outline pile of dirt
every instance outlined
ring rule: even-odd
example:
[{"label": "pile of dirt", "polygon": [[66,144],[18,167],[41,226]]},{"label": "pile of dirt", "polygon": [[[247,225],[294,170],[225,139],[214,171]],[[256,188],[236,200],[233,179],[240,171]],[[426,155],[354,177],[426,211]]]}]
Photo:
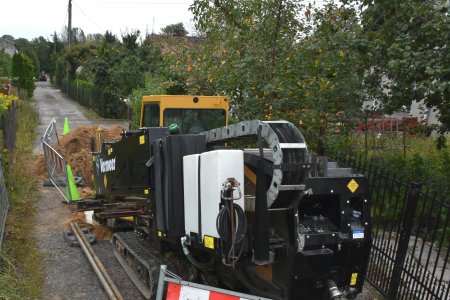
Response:
[{"label": "pile of dirt", "polygon": [[92,188],[88,187],[82,187],[84,188],[79,188],[78,190],[80,198],[83,199],[94,198],[95,194],[95,193]]},{"label": "pile of dirt", "polygon": [[64,223],[64,228],[67,230],[71,229],[70,228],[70,223],[77,223],[80,227],[84,227],[89,229],[96,237],[97,240],[110,240],[112,237],[113,233],[113,229],[109,227],[100,224],[94,225],[87,223],[86,220],[84,212],[76,211],[75,211],[71,213],[71,214],[66,220]]},{"label": "pile of dirt", "polygon": [[27,165],[27,173],[33,176],[38,178],[42,178],[47,175],[47,171],[45,162],[45,158],[43,154],[41,154],[36,158],[38,159],[31,160]]},{"label": "pile of dirt", "polygon": [[80,126],[71,131],[60,139],[60,145],[58,151],[65,157],[66,161],[71,167],[75,175],[83,177],[89,184],[93,185],[92,176],[92,157],[91,153],[95,145],[97,130],[100,130],[102,140],[111,141],[116,141],[121,139],[121,133],[124,128],[118,124],[109,128],[93,126]]}]

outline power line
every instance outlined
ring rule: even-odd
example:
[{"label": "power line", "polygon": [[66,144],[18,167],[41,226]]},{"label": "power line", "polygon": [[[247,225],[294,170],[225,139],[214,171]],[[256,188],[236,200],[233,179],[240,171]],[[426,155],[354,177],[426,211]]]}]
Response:
[{"label": "power line", "polygon": [[87,15],[77,4],[75,4],[76,8],[87,18],[90,22],[103,32],[104,32],[104,29],[100,26]]},{"label": "power line", "polygon": [[126,1],[120,0],[116,1],[96,0],[91,1],[91,0],[88,1],[78,0],[78,2],[92,3],[96,3],[115,4],[120,4],[147,5],[189,5],[193,3],[191,2],[151,2],[131,1]]},{"label": "power line", "polygon": [[59,33],[60,36],[63,34],[65,27],[67,19],[68,13],[66,9],[66,12],[63,24]]}]

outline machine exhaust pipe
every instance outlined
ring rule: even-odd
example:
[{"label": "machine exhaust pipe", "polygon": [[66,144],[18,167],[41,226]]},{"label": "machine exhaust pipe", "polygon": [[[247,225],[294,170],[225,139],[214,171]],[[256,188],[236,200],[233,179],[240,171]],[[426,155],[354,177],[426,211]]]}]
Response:
[{"label": "machine exhaust pipe", "polygon": [[330,299],[340,299],[343,295],[343,294],[338,288],[336,284],[333,280],[329,279],[327,281],[327,287],[330,294]]}]

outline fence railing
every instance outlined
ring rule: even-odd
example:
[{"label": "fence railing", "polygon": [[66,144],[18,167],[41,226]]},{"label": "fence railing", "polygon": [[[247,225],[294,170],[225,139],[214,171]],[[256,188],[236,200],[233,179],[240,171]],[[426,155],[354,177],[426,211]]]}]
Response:
[{"label": "fence railing", "polygon": [[6,113],[2,116],[1,120],[3,133],[4,145],[5,149],[11,150],[14,149],[15,145],[17,129],[17,116],[18,104],[14,102],[12,105],[8,106]]},{"label": "fence railing", "polygon": [[64,198],[66,202],[70,203],[72,201],[79,200],[72,189],[76,189],[75,183],[71,183],[70,175],[73,175],[67,172],[71,172],[70,167],[66,163],[65,159],[55,148],[59,145],[59,141],[56,129],[56,122],[53,118],[46,130],[42,139],[42,143],[48,176],[49,179],[61,194]]},{"label": "fence railing", "polygon": [[436,184],[428,183],[416,183],[406,174],[402,174],[386,167],[375,159],[367,160],[364,155],[359,156],[351,155],[340,155],[337,160],[365,174],[369,179],[371,190],[372,238],[372,247],[367,276],[367,280],[385,296],[389,299],[450,299],[450,264],[449,260],[450,242],[450,196],[448,192],[448,186],[442,187]]},{"label": "fence railing", "polygon": [[85,107],[92,110],[101,117],[106,118],[122,118],[126,116],[127,108],[124,102],[119,100],[117,97],[109,96],[109,98],[95,87],[91,87],[76,80],[68,82],[65,78],[59,83],[57,82],[58,87],[68,96]]},{"label": "fence railing", "polygon": [[67,81],[64,81],[63,86],[66,85],[66,89],[64,90],[68,96],[82,105],[87,108],[91,109],[96,112],[99,116],[103,117],[107,117],[106,109],[103,96],[101,92],[96,89],[92,87],[89,87],[79,83],[78,81],[71,81],[67,86]]},{"label": "fence railing", "polygon": [[7,186],[6,188],[1,161],[0,164],[0,252],[2,247],[3,241],[3,237],[5,233],[5,231],[6,221],[9,209],[9,203],[7,191]]},{"label": "fence railing", "polygon": [[383,116],[371,117],[367,116],[348,120],[332,119],[327,119],[324,126],[320,126],[319,137],[319,146],[318,153],[323,156],[325,149],[324,140],[333,135],[345,136],[352,139],[352,145],[349,151],[358,150],[370,150],[374,151],[397,150],[401,150],[405,158],[407,150],[407,140],[411,134],[416,134],[420,133],[425,135],[429,134],[429,128],[418,122],[417,118],[407,117],[400,118]]}]

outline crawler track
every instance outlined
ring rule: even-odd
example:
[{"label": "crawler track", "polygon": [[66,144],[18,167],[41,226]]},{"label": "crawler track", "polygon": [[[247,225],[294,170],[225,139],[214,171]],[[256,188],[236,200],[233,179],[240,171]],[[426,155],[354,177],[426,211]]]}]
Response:
[{"label": "crawler track", "polygon": [[131,280],[146,299],[149,299],[156,294],[159,272],[162,261],[158,254],[152,251],[150,247],[147,248],[138,241],[134,232],[119,232],[114,234],[112,240],[114,254]]}]

